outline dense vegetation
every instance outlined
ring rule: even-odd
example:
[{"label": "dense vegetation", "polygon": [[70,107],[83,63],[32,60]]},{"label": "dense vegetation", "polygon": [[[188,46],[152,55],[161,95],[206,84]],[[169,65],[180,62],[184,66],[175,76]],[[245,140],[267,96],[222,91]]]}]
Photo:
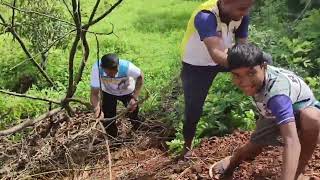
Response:
[{"label": "dense vegetation", "polygon": [[[177,129],[176,139],[169,143],[171,150],[181,149],[182,139],[181,132],[183,117],[183,98],[180,89],[175,98],[169,100],[170,112],[162,111],[163,102],[168,102],[168,98],[179,86],[180,61],[179,46],[189,17],[194,8],[203,1],[177,0],[156,0],[148,1],[126,0],[112,14],[94,27],[91,31],[100,32],[110,32],[113,24],[115,33],[108,36],[99,36],[100,50],[100,57],[106,52],[116,52],[122,58],[131,60],[144,71],[146,80],[145,87],[151,92],[151,96],[141,109],[144,115],[163,119]],[[314,91],[316,96],[320,100],[320,77],[319,73],[320,61],[320,35],[318,19],[320,18],[320,11],[317,4],[313,4],[311,1],[267,0],[263,1],[257,0],[251,14],[250,39],[266,51],[272,54],[275,64],[294,70],[306,80]],[[46,27],[53,29],[60,35],[70,30],[65,24],[43,18],[38,19],[22,12],[17,11],[17,24],[24,28],[19,29],[23,39],[34,54],[38,62],[45,66],[46,71],[56,84],[56,88],[51,87],[28,60],[21,48],[13,37],[0,26],[0,50],[1,56],[0,69],[0,88],[35,96],[53,99],[62,99],[67,90],[68,80],[68,55],[71,45],[72,34],[62,42],[53,47],[45,54],[40,53],[46,45],[56,37],[49,36]],[[249,130],[254,127],[255,114],[248,97],[244,97],[232,84],[228,73],[220,73],[211,89],[205,105],[203,115],[198,126],[196,142],[203,136],[222,135],[238,128]],[[0,130],[20,122],[24,119],[35,117],[47,111],[48,107],[47,103],[0,94]],[[91,67],[97,58],[97,50],[95,36],[90,34],[88,38],[90,49],[89,61],[76,93],[76,97],[88,100]],[[68,10],[58,1],[48,1],[46,12],[57,14],[68,21]],[[86,14],[92,9],[95,1],[89,0],[82,3],[82,14],[87,18]],[[0,5],[0,11],[5,18],[10,19],[10,8]],[[37,3],[31,4],[20,4],[23,8],[32,9]],[[46,39],[53,38],[47,42],[40,38],[39,34],[47,34]],[[82,59],[78,53],[76,59]],[[28,24],[28,22],[40,22],[38,23]],[[41,27],[35,28],[38,24]],[[98,13],[103,11],[98,9]]]}]

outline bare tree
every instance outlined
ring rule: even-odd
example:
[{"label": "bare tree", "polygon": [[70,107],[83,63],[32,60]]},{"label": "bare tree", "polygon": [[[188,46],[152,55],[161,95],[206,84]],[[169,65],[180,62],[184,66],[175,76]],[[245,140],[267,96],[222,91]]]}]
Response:
[{"label": "bare tree", "polygon": [[[11,95],[43,101],[59,105],[59,107],[48,112],[38,118],[25,121],[23,124],[19,124],[6,130],[0,132],[0,136],[11,134],[22,130],[29,126],[31,126],[40,121],[59,112],[63,109],[67,111],[71,116],[73,112],[69,102],[76,102],[85,105],[90,109],[90,103],[77,99],[72,98],[77,90],[77,86],[81,80],[90,52],[90,48],[87,39],[87,33],[93,33],[96,35],[108,35],[113,33],[113,28],[110,32],[104,33],[96,33],[89,30],[91,26],[96,24],[110,14],[123,0],[118,0],[107,8],[101,15],[97,15],[97,10],[100,4],[100,0],[97,0],[90,14],[90,16],[87,22],[82,22],[81,7],[80,0],[72,0],[70,5],[64,0],[63,2],[73,20],[72,23],[54,16],[48,15],[40,12],[20,9],[16,6],[16,0],[13,0],[13,5],[0,1],[0,5],[7,7],[12,9],[12,14],[11,23],[0,14],[0,25],[4,26],[7,32],[12,34],[12,36],[16,39],[27,56],[45,78],[52,86],[54,83],[41,66],[37,63],[35,59],[16,30],[15,21],[15,10],[22,11],[53,19],[69,24],[69,25],[74,28],[54,41],[59,41],[67,36],[71,33],[75,32],[72,45],[69,54],[68,72],[69,72],[67,93],[62,100],[52,100],[45,98],[34,97],[2,90],[0,92]],[[77,68],[79,72],[75,72],[75,63],[76,59],[75,56],[78,50],[78,45],[81,45],[82,56],[80,66]]]}]

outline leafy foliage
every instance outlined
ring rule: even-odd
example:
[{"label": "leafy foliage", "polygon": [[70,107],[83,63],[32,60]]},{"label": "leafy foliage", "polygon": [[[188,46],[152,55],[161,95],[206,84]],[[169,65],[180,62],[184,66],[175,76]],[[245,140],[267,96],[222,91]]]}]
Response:
[{"label": "leafy foliage", "polygon": [[[53,47],[61,48],[65,48],[68,43],[69,39],[68,37],[61,39],[66,34],[71,30],[71,26],[65,23],[58,20],[59,19],[66,20],[68,16],[63,5],[60,1],[42,0],[26,0],[22,1],[19,7],[30,12],[30,13],[21,12],[17,14],[16,21],[18,31],[20,35],[29,41],[31,50],[32,49],[35,54],[40,54],[42,59],[41,64],[45,69],[48,53],[51,48],[50,46],[54,45]],[[45,14],[46,16],[37,14],[39,13]],[[58,19],[49,18],[49,17],[54,17]],[[31,13],[33,12],[39,12],[37,13]]]}]

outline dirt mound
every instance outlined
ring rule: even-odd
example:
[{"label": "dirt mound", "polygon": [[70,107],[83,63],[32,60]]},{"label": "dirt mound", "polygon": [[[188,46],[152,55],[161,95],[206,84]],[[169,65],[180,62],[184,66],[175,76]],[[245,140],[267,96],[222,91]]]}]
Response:
[{"label": "dirt mound", "polygon": [[[234,150],[245,143],[250,138],[250,133],[238,131],[230,135],[220,138],[215,137],[203,140],[200,147],[194,149],[191,158],[187,161],[175,161],[169,157],[167,153],[154,148],[145,150],[135,149],[133,153],[124,149],[115,153],[112,160],[113,161],[112,176],[115,179],[169,179],[210,179],[208,172],[208,167],[213,163],[221,159],[226,156],[231,155]],[[234,173],[233,179],[242,180],[276,179],[279,177],[282,158],[281,159],[282,147],[267,147],[264,152],[257,157],[252,163],[244,162]],[[307,174],[320,177],[320,147],[318,147],[308,167]],[[88,173],[84,173],[78,176],[77,179],[87,179],[91,177],[102,179],[109,177],[109,172],[105,170],[104,171],[98,170]]]},{"label": "dirt mound", "polygon": [[[116,121],[120,131],[120,135],[116,138],[109,137],[104,133],[104,129],[101,123],[94,118],[91,113],[77,113],[75,117],[68,117],[65,113],[61,113],[51,118],[46,120],[39,124],[20,141],[14,141],[12,137],[0,137],[0,179],[62,179],[68,177],[73,177],[84,172],[108,169],[109,160],[115,161],[118,158],[122,158],[125,154],[125,158],[130,156],[140,159],[139,153],[145,154],[144,150],[148,149],[148,155],[152,156],[157,151],[164,149],[162,142],[168,140],[166,135],[167,129],[162,123],[155,121],[150,122],[146,120],[136,131],[131,131],[131,125],[124,116]],[[157,148],[153,151],[149,151],[153,148]],[[115,165],[112,169],[116,169]],[[108,156],[109,152],[112,155]]]},{"label": "dirt mound", "polygon": [[[215,137],[208,139],[203,139],[200,145],[192,151],[192,155],[189,160],[183,161],[175,161],[166,150],[165,140],[168,140],[168,129],[162,124],[154,120],[145,121],[144,125],[137,131],[131,131],[130,124],[124,119],[118,120],[117,123],[120,128],[120,135],[117,139],[106,138],[97,123],[90,113],[83,113],[71,118],[61,114],[39,125],[31,132],[29,136],[20,142],[13,142],[6,138],[0,138],[0,178],[5,179],[110,179],[135,179],[139,180],[150,179],[210,179],[208,173],[208,167],[215,162],[231,154],[238,147],[242,145],[249,139],[250,133],[237,131],[232,134],[221,138]],[[247,180],[254,179],[276,179],[280,172],[282,147],[267,147],[264,152],[260,155],[251,163],[245,162],[235,171],[233,179]],[[320,147],[317,148],[308,167],[307,174],[320,177]]]}]

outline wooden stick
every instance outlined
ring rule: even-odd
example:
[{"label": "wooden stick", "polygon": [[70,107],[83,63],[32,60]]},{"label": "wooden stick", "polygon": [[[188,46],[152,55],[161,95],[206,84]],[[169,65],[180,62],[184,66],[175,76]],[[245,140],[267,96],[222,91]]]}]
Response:
[{"label": "wooden stick", "polygon": [[105,129],[102,123],[101,122],[100,120],[99,123],[99,124],[103,132],[104,132],[104,136],[106,144],[108,154],[109,168],[109,179],[112,180],[112,162],[110,150],[109,143],[107,136],[105,134],[107,134]]},{"label": "wooden stick", "polygon": [[27,179],[31,177],[35,177],[37,176],[49,174],[54,173],[68,171],[89,171],[101,169],[105,169],[107,167],[94,167],[96,168],[81,169],[64,169],[49,171],[36,174],[30,175],[24,178],[25,179]]},{"label": "wooden stick", "polygon": [[49,102],[60,105],[61,103],[57,101],[51,100],[49,99],[36,97],[23,94],[16,93],[8,91],[2,90],[0,88],[0,93],[2,93],[14,96],[27,98],[35,100],[46,101],[44,102]]},{"label": "wooden stick", "polygon": [[1,131],[0,132],[0,136],[4,136],[12,134],[20,131],[26,128],[27,127],[31,126],[45,119],[58,113],[63,109],[59,108],[56,108],[42,115],[35,119],[31,119],[27,120],[22,123],[5,130]]}]

